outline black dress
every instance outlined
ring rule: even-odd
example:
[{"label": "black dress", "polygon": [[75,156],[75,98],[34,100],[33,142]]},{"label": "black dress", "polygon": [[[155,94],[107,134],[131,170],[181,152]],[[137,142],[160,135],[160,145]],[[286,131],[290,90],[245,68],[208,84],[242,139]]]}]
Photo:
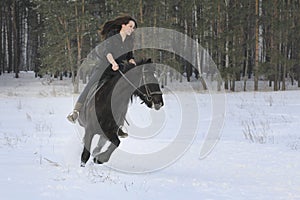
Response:
[{"label": "black dress", "polygon": [[106,57],[108,53],[111,53],[113,57],[120,67],[124,61],[128,61],[133,58],[133,39],[131,36],[127,36],[123,42],[120,33],[113,30],[107,34],[107,39],[98,45],[91,51],[87,57],[87,59],[83,62],[81,67],[86,68],[88,64],[94,68],[91,76],[87,84],[78,98],[77,103],[83,104],[91,90],[95,90],[99,85],[108,80],[119,72],[112,70],[112,65],[108,61]]}]

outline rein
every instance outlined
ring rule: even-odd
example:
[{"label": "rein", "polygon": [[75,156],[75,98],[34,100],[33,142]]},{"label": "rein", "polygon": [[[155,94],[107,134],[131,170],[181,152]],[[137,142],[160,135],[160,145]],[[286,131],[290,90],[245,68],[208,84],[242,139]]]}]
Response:
[{"label": "rein", "polygon": [[139,90],[125,75],[121,70],[118,70],[119,72],[128,83],[136,90],[141,94],[145,96],[147,96]]},{"label": "rein", "polygon": [[151,101],[152,100],[152,96],[150,95],[155,94],[162,94],[162,92],[151,92],[148,87],[145,80],[146,80],[144,71],[144,67],[142,72],[143,76],[142,74],[142,80],[145,86],[146,94],[145,94],[137,87],[129,80],[121,70],[119,70],[120,73],[127,82],[137,91],[142,95],[147,98],[148,101]]},{"label": "rein", "polygon": [[[144,68],[143,67],[142,75],[142,79],[140,81],[140,85],[142,81],[143,82],[145,87],[146,93],[147,94],[145,94],[129,80],[124,73],[120,70],[118,70],[122,77],[137,91],[146,98],[147,98],[148,101],[151,101],[152,100],[152,96],[150,95],[155,94],[162,94],[162,92],[151,92],[149,88],[146,83],[146,80]],[[126,118],[124,116],[124,119],[128,126],[129,125],[130,125]],[[144,101],[142,102],[140,103],[142,104],[146,102]]]}]

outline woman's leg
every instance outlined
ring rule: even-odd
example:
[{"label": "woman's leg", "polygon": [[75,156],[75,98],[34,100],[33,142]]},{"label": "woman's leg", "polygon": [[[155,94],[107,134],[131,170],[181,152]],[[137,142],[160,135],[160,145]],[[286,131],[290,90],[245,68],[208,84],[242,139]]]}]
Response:
[{"label": "woman's leg", "polygon": [[75,123],[78,117],[82,107],[85,102],[86,99],[88,94],[89,94],[90,89],[96,84],[97,84],[102,74],[102,70],[101,70],[97,68],[94,71],[87,84],[79,96],[73,110],[67,117],[67,118],[70,122]]}]

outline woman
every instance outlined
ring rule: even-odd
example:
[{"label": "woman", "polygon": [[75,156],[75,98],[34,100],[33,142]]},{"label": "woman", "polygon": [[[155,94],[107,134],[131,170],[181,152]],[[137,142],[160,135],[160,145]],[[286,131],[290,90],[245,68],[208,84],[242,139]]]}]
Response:
[{"label": "woman", "polygon": [[[136,64],[133,55],[133,39],[131,36],[137,25],[136,21],[132,17],[128,16],[122,16],[110,21],[106,22],[102,28],[101,35],[106,39],[105,44],[105,48],[97,51],[96,47],[87,59],[94,60],[89,63],[98,63],[89,81],[84,89],[80,95],[76,103],[73,111],[66,117],[70,122],[75,123],[78,117],[82,107],[91,88],[100,81],[103,82],[108,80],[115,75],[117,70],[119,70],[119,66],[122,62],[127,61],[133,64]],[[86,64],[85,62],[82,64]]]}]

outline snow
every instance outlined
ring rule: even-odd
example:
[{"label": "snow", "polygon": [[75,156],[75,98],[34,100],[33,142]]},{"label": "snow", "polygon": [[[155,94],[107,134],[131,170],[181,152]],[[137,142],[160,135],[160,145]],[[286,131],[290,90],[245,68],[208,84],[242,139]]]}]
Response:
[{"label": "snow", "polygon": [[[211,95],[205,92],[169,91],[165,90],[164,96],[165,102],[164,108],[158,112],[147,109],[136,100],[130,105],[127,118],[130,124],[124,127],[129,133],[129,138],[122,139],[118,152],[114,153],[109,162],[103,165],[95,165],[90,160],[85,168],[80,168],[80,158],[82,147],[81,139],[83,132],[79,126],[70,124],[66,119],[66,115],[71,111],[77,95],[72,94],[72,86],[69,78],[63,81],[37,78],[30,72],[22,72],[19,79],[14,79],[12,74],[0,75],[0,198],[4,200],[17,199],[171,199],[228,199],[232,200],[251,199],[300,199],[300,136],[298,128],[300,127],[300,90],[280,92],[242,92],[226,94],[226,112],[220,140],[208,156],[200,160],[200,151],[210,125],[212,114]],[[169,146],[171,150],[167,157],[164,152]],[[179,142],[174,143],[178,135],[182,135]],[[196,122],[196,125],[188,125],[189,121]],[[179,147],[181,152],[176,152]]]}]

